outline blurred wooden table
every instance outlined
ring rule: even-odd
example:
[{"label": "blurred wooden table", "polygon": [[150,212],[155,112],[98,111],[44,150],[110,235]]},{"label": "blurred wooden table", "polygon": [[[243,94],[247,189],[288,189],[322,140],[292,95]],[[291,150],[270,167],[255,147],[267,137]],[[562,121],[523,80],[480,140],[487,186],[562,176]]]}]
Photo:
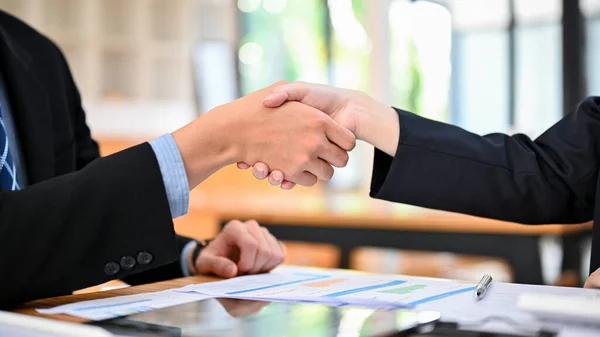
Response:
[{"label": "blurred wooden table", "polygon": [[[513,268],[516,283],[543,284],[539,246],[539,239],[545,236],[565,237],[588,234],[592,227],[591,223],[576,225],[525,225],[391,203],[370,198],[366,195],[351,194],[303,193],[242,191],[209,192],[196,191],[191,194],[190,212],[202,210],[212,212],[221,226],[231,219],[255,219],[281,240],[333,244],[341,250],[340,268],[348,268],[351,251],[356,248],[370,246],[422,251],[444,252],[501,258],[508,262]],[[179,227],[177,231],[186,233],[186,229]]]},{"label": "blurred wooden table", "polygon": [[220,278],[208,276],[193,276],[189,277],[176,279],[160,282],[125,288],[106,291],[75,295],[57,297],[38,300],[27,303],[12,311],[18,313],[60,320],[80,323],[89,322],[89,320],[67,315],[46,315],[38,313],[35,309],[43,309],[76,302],[127,295],[131,295],[149,292],[161,291],[163,290],[182,287],[188,285],[216,281]]}]

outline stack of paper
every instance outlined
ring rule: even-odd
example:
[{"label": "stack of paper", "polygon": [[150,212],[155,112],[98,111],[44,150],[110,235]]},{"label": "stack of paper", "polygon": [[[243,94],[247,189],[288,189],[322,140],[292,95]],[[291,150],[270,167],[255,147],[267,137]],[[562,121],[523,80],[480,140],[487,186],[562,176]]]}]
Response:
[{"label": "stack of paper", "polygon": [[332,306],[346,306],[351,305],[382,309],[394,309],[412,307],[473,291],[475,285],[436,279],[402,277],[387,275],[379,275],[342,271],[325,271],[307,268],[281,267],[273,272],[266,274],[240,277],[228,280],[187,286],[182,288],[164,291],[81,302],[61,306],[50,309],[37,309],[42,314],[67,314],[93,320],[99,320],[129,315],[137,313],[215,297],[290,302],[298,303],[303,302],[319,303]]},{"label": "stack of paper", "polygon": [[464,293],[472,292],[476,285],[435,279],[401,277],[388,275],[363,274],[340,271],[331,272],[304,270],[293,268],[283,268],[269,274],[246,276],[219,282],[192,285],[175,290],[181,292],[202,294],[214,297],[225,297],[254,300],[298,302],[312,302],[337,306],[352,305],[389,309],[411,307]]}]

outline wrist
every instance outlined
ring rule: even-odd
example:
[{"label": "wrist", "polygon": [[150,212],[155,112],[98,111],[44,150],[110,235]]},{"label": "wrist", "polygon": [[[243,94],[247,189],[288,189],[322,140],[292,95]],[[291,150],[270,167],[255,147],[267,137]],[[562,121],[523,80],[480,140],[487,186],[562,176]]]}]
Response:
[{"label": "wrist", "polygon": [[366,97],[362,99],[363,112],[357,118],[357,124],[356,137],[368,143],[392,156],[396,153],[400,130],[400,125],[397,112],[391,107],[375,100],[365,94]]},{"label": "wrist", "polygon": [[239,150],[233,138],[227,135],[232,133],[226,117],[219,118],[218,111],[211,111],[204,116],[199,118],[171,134],[178,146],[183,160],[190,189],[194,187],[218,170],[237,161],[239,157]]}]

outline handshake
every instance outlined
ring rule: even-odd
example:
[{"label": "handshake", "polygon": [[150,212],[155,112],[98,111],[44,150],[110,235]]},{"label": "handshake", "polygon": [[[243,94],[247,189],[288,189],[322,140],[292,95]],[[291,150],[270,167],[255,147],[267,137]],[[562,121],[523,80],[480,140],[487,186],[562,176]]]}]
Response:
[{"label": "handshake", "polygon": [[[191,188],[223,166],[235,163],[243,170],[253,165],[255,178],[262,179],[268,177],[272,185],[280,185],[284,189],[291,189],[297,184],[304,186],[312,186],[319,180],[330,180],[334,172],[333,167],[344,167],[348,161],[348,152],[355,147],[356,139],[367,141],[390,155],[395,154],[399,133],[399,123],[397,114],[392,108],[378,102],[361,92],[315,84],[298,82],[294,83],[279,82],[273,85],[211,110],[204,116],[173,134],[182,154]],[[202,153],[198,153],[198,143],[211,148],[201,149]]]}]

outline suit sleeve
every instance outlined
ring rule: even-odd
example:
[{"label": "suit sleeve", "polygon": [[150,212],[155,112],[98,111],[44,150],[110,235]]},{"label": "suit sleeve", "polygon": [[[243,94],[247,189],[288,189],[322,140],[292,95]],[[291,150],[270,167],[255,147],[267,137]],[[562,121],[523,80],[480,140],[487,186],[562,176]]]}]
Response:
[{"label": "suit sleeve", "polygon": [[121,278],[174,262],[179,258],[173,225],[160,171],[153,151],[147,142],[113,155],[95,160],[81,170],[32,185],[23,190],[12,192],[0,192],[0,268],[3,272],[0,281],[0,303],[3,307],[38,298],[68,294],[72,291],[105,282],[112,279]]},{"label": "suit sleeve", "polygon": [[466,131],[455,126],[429,120],[398,109],[401,129],[396,155],[391,157],[376,149],[371,190],[371,196],[391,201],[491,218],[530,224],[559,223],[579,223],[591,220],[593,216],[595,194],[599,168],[600,98],[594,97],[581,102],[577,109],[555,125],[534,141],[522,134],[511,136],[500,134],[481,136]]}]

